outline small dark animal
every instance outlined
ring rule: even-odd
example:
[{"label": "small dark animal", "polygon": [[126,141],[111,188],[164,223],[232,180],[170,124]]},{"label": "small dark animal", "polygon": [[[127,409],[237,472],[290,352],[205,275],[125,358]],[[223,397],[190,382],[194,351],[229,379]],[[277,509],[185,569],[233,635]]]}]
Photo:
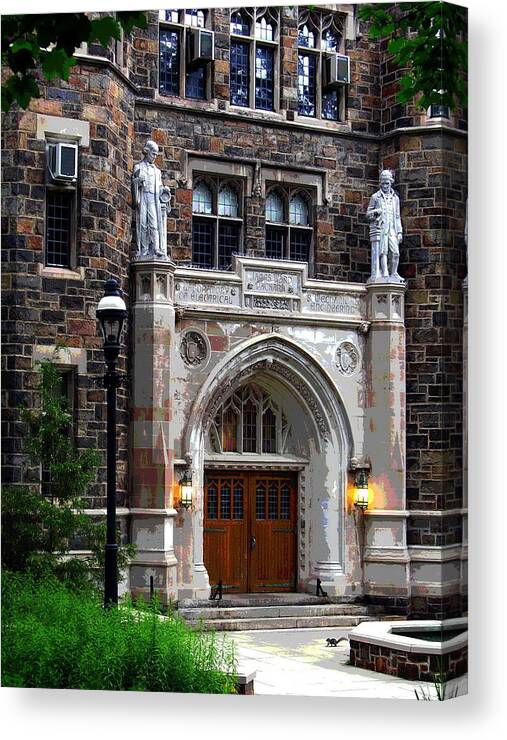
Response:
[{"label": "small dark animal", "polygon": [[343,638],[327,638],[326,641],[326,647],[336,647],[340,644],[339,643],[343,641],[347,642],[347,638],[341,637]]}]

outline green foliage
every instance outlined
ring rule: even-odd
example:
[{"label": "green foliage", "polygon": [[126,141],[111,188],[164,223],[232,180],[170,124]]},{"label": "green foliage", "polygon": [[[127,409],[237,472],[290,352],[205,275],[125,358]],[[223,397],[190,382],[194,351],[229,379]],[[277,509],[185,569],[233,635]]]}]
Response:
[{"label": "green foliage", "polygon": [[[82,497],[95,479],[101,456],[96,450],[76,451],[69,433],[72,421],[66,399],[62,393],[62,376],[55,364],[49,360],[38,363],[40,374],[37,389],[41,404],[37,409],[22,409],[21,416],[29,430],[24,442],[30,462],[41,471],[41,491],[25,486],[5,487],[2,493],[2,565],[12,571],[30,571],[41,578],[51,574],[78,584],[89,581],[99,586],[103,583],[104,551],[106,528],[104,523],[97,523],[84,513]],[[119,579],[135,549],[132,544],[118,548],[118,575]],[[78,537],[92,552],[87,558],[69,557],[69,549]]]},{"label": "green foliage", "polygon": [[443,2],[408,2],[410,3],[365,5],[359,7],[359,18],[370,23],[369,36],[374,39],[392,37],[388,43],[388,51],[393,55],[394,63],[401,68],[407,68],[407,73],[400,79],[400,88],[397,97],[402,104],[416,98],[419,109],[427,109],[431,105],[445,105],[454,110],[458,104],[467,106],[467,74],[466,9]]},{"label": "green foliage", "polygon": [[178,617],[160,619],[155,605],[138,604],[139,609],[133,609],[131,604],[115,609],[104,609],[96,592],[83,590],[71,590],[53,578],[38,583],[31,575],[5,573],[2,580],[3,617],[2,622],[2,685],[12,687],[65,688],[92,690],[124,690],[202,693],[235,693],[235,660],[232,644],[218,639],[216,634],[190,630]]},{"label": "green foliage", "polygon": [[97,42],[106,47],[111,38],[119,39],[121,27],[127,34],[135,27],[147,28],[146,13],[141,11],[124,11],[115,13],[115,17],[107,16],[91,19],[84,13],[14,15],[2,17],[2,66],[13,73],[2,86],[2,110],[7,112],[15,101],[25,110],[32,99],[40,96],[36,70],[40,68],[45,79],[49,81],[55,78],[68,80],[71,68],[76,62],[74,55],[75,49],[85,42],[90,43]]}]

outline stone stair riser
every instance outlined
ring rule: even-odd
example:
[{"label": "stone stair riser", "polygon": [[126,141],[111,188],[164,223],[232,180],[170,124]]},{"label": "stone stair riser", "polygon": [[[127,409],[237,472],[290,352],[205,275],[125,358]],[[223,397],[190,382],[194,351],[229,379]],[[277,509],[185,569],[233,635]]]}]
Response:
[{"label": "stone stair riser", "polygon": [[207,630],[227,631],[286,629],[312,628],[331,627],[340,628],[353,627],[363,621],[372,621],[374,617],[328,616],[323,617],[300,617],[241,619],[209,620],[195,621],[186,621],[189,626],[197,628],[201,627]]},{"label": "stone stair riser", "polygon": [[181,609],[177,612],[184,619],[195,620],[201,618],[209,620],[218,619],[242,619],[272,617],[312,617],[335,616],[359,616],[368,615],[367,607],[336,605],[326,605],[324,606],[280,606],[249,607],[244,609],[223,607],[198,609]]}]

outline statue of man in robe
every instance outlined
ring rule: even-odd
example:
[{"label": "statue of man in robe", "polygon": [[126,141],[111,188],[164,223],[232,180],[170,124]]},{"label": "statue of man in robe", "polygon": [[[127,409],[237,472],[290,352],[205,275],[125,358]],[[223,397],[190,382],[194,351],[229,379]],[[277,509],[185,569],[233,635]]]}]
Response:
[{"label": "statue of man in robe", "polygon": [[144,158],[134,166],[132,177],[132,192],[133,204],[136,214],[136,240],[137,246],[136,259],[155,259],[168,260],[167,247],[167,209],[170,202],[170,189],[163,185],[161,172],[154,163],[159,150],[157,143],[149,139],[143,149]]},{"label": "statue of man in robe", "polygon": [[403,232],[400,216],[400,209],[399,196],[393,191],[394,174],[389,170],[383,170],[380,175],[380,189],[371,196],[367,212],[367,217],[370,222],[371,260],[371,274],[370,281],[387,279],[396,282],[404,282],[403,278],[398,274],[399,254],[399,246],[402,240]]}]

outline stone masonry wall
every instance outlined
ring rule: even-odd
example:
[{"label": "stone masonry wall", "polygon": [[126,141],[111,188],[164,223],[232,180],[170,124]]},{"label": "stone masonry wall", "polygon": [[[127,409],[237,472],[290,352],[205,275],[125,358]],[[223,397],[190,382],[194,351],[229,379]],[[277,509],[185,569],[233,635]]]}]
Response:
[{"label": "stone masonry wall", "polygon": [[[38,346],[54,346],[58,342],[86,350],[86,373],[77,374],[77,410],[76,439],[78,447],[105,450],[106,420],[105,396],[97,381],[104,371],[102,344],[94,312],[108,277],[117,277],[123,290],[128,290],[128,257],[131,240],[129,172],[132,166],[133,114],[134,99],[131,89],[111,68],[83,64],[73,68],[68,83],[44,85],[42,97],[34,101],[27,112],[14,111],[3,117],[3,220],[2,225],[3,371],[3,483],[19,483],[38,478],[38,472],[27,470],[22,453],[22,439],[26,430],[19,420],[19,405],[36,405],[35,385],[37,378],[32,357]],[[90,146],[80,147],[77,219],[77,269],[73,272],[44,268],[45,176],[45,142],[37,138],[37,113],[90,121]],[[127,408],[125,387],[119,391],[118,418],[119,439],[118,502],[125,505],[127,490]],[[98,483],[90,489],[91,506],[105,505],[105,467],[98,470]],[[125,370],[125,357],[122,353],[119,369]]]},{"label": "stone masonry wall", "polygon": [[[396,170],[395,190],[399,191],[405,235],[401,251],[400,272],[407,280],[406,310],[407,348],[407,507],[417,513],[409,520],[408,545],[449,546],[460,542],[459,510],[462,493],[462,280],[465,276],[464,209],[466,194],[466,115],[459,110],[446,128],[428,129],[429,119],[413,105],[400,106],[394,97],[402,70],[394,69],[383,42],[370,42],[363,24],[360,38],[347,40],[352,76],[347,98],[346,124],[303,125],[291,120],[297,107],[296,8],[284,8],[281,13],[281,67],[280,112],[231,111],[229,103],[229,9],[212,9],[210,22],[215,31],[216,59],[212,66],[211,99],[206,101],[162,97],[158,92],[158,11],[149,12],[149,28],[135,31],[125,43],[125,73],[113,67],[110,52],[95,45],[88,51],[101,59],[84,61],[74,67],[68,83],[44,84],[42,97],[25,112],[15,111],[3,117],[3,432],[4,483],[31,479],[22,455],[23,428],[19,420],[19,404],[35,404],[33,356],[34,346],[53,346],[59,340],[86,351],[86,372],[78,376],[77,438],[79,446],[105,449],[105,393],[95,382],[103,370],[103,355],[94,312],[107,277],[117,277],[128,296],[130,290],[128,271],[132,246],[131,229],[130,173],[147,137],[154,137],[161,149],[157,162],[174,194],[168,219],[168,244],[177,263],[188,263],[191,255],[191,191],[183,177],[185,150],[229,159],[259,160],[273,167],[312,168],[326,173],[329,200],[315,209],[315,274],[316,278],[365,282],[369,274],[369,237],[365,212],[382,166]],[[44,172],[44,142],[36,138],[36,113],[86,120],[90,122],[90,147],[80,147],[77,256],[77,269],[73,277],[50,274],[43,269],[45,197]],[[247,254],[262,255],[264,248],[264,199],[245,193],[244,246]],[[417,594],[412,607],[418,615],[450,616],[460,610],[458,594],[440,596]],[[127,502],[127,388],[120,392],[119,502]],[[99,482],[91,491],[94,506],[103,505],[105,469],[99,470]],[[424,516],[424,512],[443,512],[446,516]]]}]

